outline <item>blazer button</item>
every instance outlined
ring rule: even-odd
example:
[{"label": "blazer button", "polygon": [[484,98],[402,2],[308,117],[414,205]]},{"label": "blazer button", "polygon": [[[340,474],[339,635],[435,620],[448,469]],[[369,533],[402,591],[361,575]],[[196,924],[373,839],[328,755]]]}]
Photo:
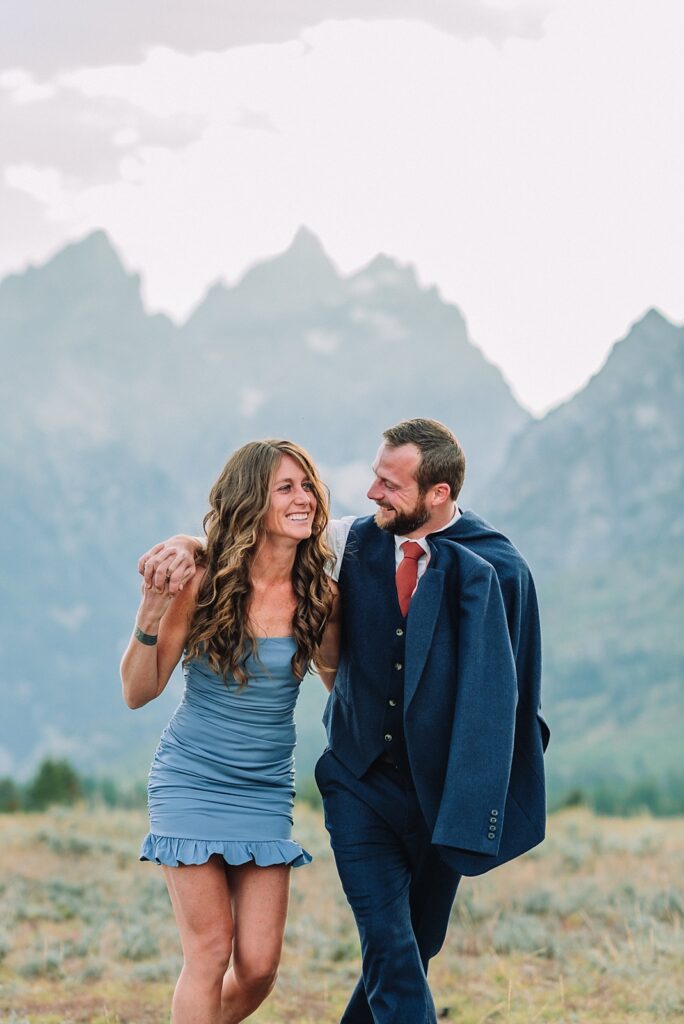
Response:
[{"label": "blazer button", "polygon": [[395,634],[400,637],[404,635],[404,631],[403,628],[399,627],[395,630]]},{"label": "blazer button", "polygon": [[498,810],[494,809],[490,811],[493,816],[497,816],[498,814]]},{"label": "blazer button", "polygon": [[490,823],[494,826],[496,826],[497,820],[497,818],[495,817],[491,817],[490,819]]},{"label": "blazer button", "polygon": [[388,702],[389,706],[393,708],[397,706],[397,701],[394,699],[389,699]]},{"label": "blazer button", "polygon": [[495,835],[493,832],[489,832],[488,837],[489,840],[493,840],[495,839]]},{"label": "blazer button", "polygon": [[402,663],[400,662],[396,662],[394,666],[395,670],[400,671],[403,667]]},{"label": "blazer button", "polygon": [[388,733],[389,734],[385,734],[384,737],[385,742],[391,742],[393,737],[392,736],[392,735]]}]

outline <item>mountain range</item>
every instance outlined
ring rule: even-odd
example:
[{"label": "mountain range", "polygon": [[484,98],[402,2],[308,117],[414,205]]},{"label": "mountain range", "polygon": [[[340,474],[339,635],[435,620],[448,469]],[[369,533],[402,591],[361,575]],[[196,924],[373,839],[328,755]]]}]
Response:
[{"label": "mountain range", "polygon": [[[117,668],[137,603],[136,557],[153,542],[178,530],[199,533],[206,493],[232,449],[252,437],[291,436],[311,450],[332,490],[335,512],[365,514],[368,471],[383,427],[407,416],[430,415],[453,427],[467,452],[468,470],[463,500],[508,533],[530,561],[540,587],[545,639],[546,709],[554,730],[548,768],[557,787],[601,777],[628,778],[674,770],[682,725],[681,557],[683,542],[684,331],[652,309],[615,347],[603,368],[578,395],[537,421],[518,405],[501,373],[470,340],[462,313],[434,288],[421,288],[413,269],[382,254],[353,276],[341,276],[314,235],[302,228],[287,251],[252,268],[232,287],[216,282],[184,325],[145,311],[138,277],[126,271],[105,233],[96,232],[46,262],[0,281],[0,335],[5,373],[0,381],[3,485],[2,587],[0,773],[26,774],[45,753],[65,753],[83,768],[101,773],[141,773],[158,731],[179,697],[179,680],[154,704],[132,714],[120,702]],[[307,773],[321,740],[319,720],[323,697],[316,680],[307,680],[299,703],[300,769]]]}]

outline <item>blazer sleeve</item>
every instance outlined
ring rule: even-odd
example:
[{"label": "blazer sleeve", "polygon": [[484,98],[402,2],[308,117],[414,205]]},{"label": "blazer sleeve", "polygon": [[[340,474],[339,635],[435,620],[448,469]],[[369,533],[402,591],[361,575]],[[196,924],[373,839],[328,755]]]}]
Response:
[{"label": "blazer sleeve", "polygon": [[513,752],[517,698],[516,670],[502,595],[497,577],[492,566],[478,558],[478,563],[462,581],[458,607],[459,650],[457,662],[456,699],[446,774],[432,840],[436,844],[494,856],[498,854]]}]

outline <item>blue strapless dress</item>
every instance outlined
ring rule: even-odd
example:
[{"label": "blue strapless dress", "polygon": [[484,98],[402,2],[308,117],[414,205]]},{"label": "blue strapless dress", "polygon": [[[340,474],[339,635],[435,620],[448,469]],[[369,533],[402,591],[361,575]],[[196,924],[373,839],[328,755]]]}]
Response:
[{"label": "blue strapless dress", "polygon": [[143,841],[140,859],[171,866],[205,863],[212,854],[220,854],[228,864],[237,865],[252,861],[259,865],[288,864],[295,867],[311,862],[311,856],[291,838],[294,785],[295,706],[301,685],[292,673],[291,660],[296,645],[291,637],[259,639],[258,656],[248,659],[249,682],[242,688],[230,678],[227,685],[203,660],[193,660],[184,667],[185,688],[182,700],[162,735],[149,772],[148,800],[151,830]]}]

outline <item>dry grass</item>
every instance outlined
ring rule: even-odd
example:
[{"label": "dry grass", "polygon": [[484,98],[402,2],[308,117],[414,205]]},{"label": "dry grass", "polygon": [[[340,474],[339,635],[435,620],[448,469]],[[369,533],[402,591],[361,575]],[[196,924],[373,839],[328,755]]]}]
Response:
[{"label": "dry grass", "polygon": [[[600,819],[580,810],[554,816],[548,840],[540,850],[479,880],[465,880],[458,897],[446,946],[431,969],[432,987],[443,1018],[465,1024],[555,1022],[566,1024],[651,1024],[684,1019],[684,893],[684,820]],[[160,870],[136,860],[138,842],[147,827],[143,813],[61,811],[0,818],[0,1020],[9,1024],[160,1024],[167,1021],[171,991],[179,966],[178,942]],[[263,1024],[333,1024],[339,1017],[360,967],[354,925],[339,888],[322,824],[314,811],[300,807],[296,835],[317,858],[312,866],[294,871],[285,956],[276,993],[252,1019]]]}]

